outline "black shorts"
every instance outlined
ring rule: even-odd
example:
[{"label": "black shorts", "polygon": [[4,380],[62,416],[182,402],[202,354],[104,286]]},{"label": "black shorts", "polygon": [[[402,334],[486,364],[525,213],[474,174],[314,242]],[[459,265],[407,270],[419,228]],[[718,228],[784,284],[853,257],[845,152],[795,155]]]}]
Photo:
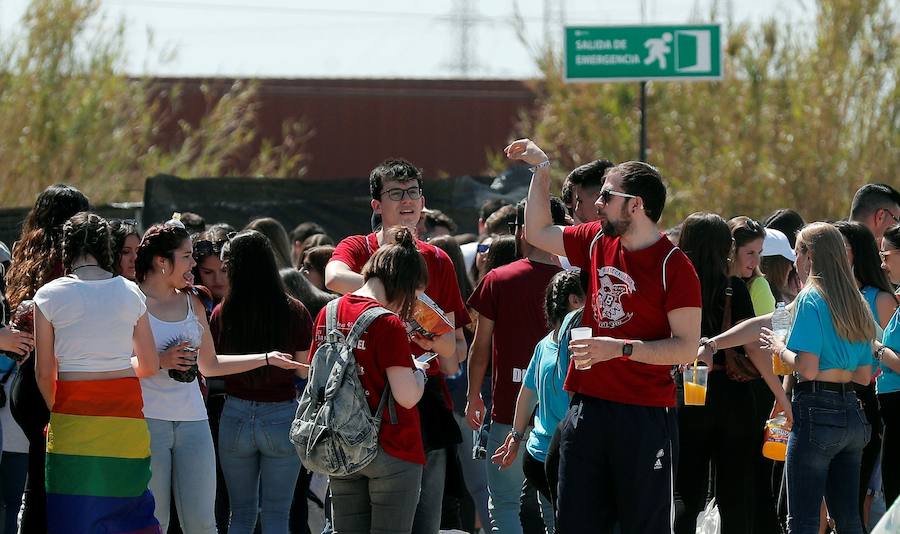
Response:
[{"label": "black shorts", "polygon": [[632,534],[657,534],[673,532],[674,518],[673,483],[678,451],[677,419],[674,408],[649,407],[623,404],[575,394],[563,423],[560,450],[558,513],[558,530],[565,534],[595,532],[608,533],[614,524],[621,525],[621,532]]}]

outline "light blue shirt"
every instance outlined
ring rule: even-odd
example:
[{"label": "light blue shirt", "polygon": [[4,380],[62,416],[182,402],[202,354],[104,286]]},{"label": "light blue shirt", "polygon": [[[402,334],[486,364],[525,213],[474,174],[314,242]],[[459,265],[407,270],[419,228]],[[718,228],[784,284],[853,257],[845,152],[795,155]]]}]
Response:
[{"label": "light blue shirt", "polygon": [[[538,402],[533,429],[526,444],[526,449],[536,459],[544,463],[555,430],[567,411],[570,399],[563,387],[569,364],[568,342],[570,337],[566,334],[558,343],[552,339],[554,334],[552,331],[536,345],[533,356],[524,376],[523,385],[535,391],[537,396]],[[571,312],[564,320],[560,332],[566,332],[565,326],[569,323],[576,312]]]},{"label": "light blue shirt", "polygon": [[[881,373],[876,381],[876,392],[879,394],[891,393],[900,391],[900,374],[895,372],[885,365],[880,365]],[[894,313],[884,332],[883,343],[895,352],[900,353],[900,307]]]},{"label": "light blue shirt", "polygon": [[832,313],[823,297],[813,286],[802,290],[794,302],[795,310],[794,320],[787,344],[788,348],[794,352],[807,352],[817,355],[819,359],[819,370],[840,369],[852,371],[861,366],[872,365],[874,360],[870,341],[851,342],[839,337],[833,325]]}]

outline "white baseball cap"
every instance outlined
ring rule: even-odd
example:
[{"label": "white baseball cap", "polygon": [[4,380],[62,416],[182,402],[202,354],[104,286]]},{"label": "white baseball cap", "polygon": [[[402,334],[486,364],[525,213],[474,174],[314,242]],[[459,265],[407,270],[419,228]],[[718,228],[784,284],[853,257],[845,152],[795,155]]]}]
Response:
[{"label": "white baseball cap", "polygon": [[796,261],[796,255],[794,251],[791,247],[787,236],[782,232],[776,229],[766,228],[765,230],[766,234],[763,245],[762,256],[781,256],[791,261]]}]

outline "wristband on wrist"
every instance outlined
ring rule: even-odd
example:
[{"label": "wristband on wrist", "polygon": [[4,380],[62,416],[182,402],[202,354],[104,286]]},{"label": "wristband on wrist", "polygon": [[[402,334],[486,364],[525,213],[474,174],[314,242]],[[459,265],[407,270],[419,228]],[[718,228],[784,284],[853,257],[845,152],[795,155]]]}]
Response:
[{"label": "wristband on wrist", "polygon": [[550,167],[551,163],[549,159],[546,160],[532,167],[531,168],[532,171],[537,171],[537,170]]},{"label": "wristband on wrist", "polygon": [[524,440],[524,434],[523,434],[519,432],[514,429],[511,429],[509,433],[509,434],[513,439],[514,442],[519,443]]},{"label": "wristband on wrist", "polygon": [[269,354],[267,351],[265,354],[265,358],[266,366],[269,366]]}]

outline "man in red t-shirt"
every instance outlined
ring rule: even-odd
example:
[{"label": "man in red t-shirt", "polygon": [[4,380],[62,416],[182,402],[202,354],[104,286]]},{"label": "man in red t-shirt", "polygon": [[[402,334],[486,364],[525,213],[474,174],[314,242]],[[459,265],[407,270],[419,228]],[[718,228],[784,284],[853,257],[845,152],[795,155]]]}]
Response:
[{"label": "man in red t-shirt", "polygon": [[609,169],[596,203],[601,220],[566,228],[552,224],[549,206],[550,164],[546,154],[529,139],[516,141],[506,148],[507,156],[535,166],[526,209],[526,231],[529,241],[539,248],[567,257],[572,264],[589,271],[583,326],[591,327],[594,338],[570,342],[571,360],[564,388],[574,394],[568,413],[561,426],[558,509],[560,530],[567,532],[607,531],[617,521],[623,532],[656,534],[673,531],[673,466],[677,464],[677,429],[673,366],[694,361],[700,340],[701,298],[699,280],[688,258],[662,235],[657,226],[665,203],[666,189],[658,170],[642,162],[626,162]]},{"label": "man in red t-shirt", "polygon": [[[470,322],[459,288],[453,263],[444,251],[418,239],[415,244],[427,263],[429,281],[425,292],[446,314],[455,327],[455,331],[435,338],[433,350],[439,357],[433,363],[428,375],[434,378],[428,381],[424,395],[418,406],[427,460],[423,473],[421,494],[412,532],[433,534],[439,530],[446,465],[447,447],[461,442],[461,436],[452,414],[448,392],[443,376],[455,374],[466,355],[466,345],[462,328]],[[328,289],[342,294],[354,291],[363,285],[362,268],[375,251],[385,242],[385,233],[395,226],[403,226],[415,230],[425,204],[421,170],[404,159],[389,159],[374,168],[370,174],[371,205],[374,213],[382,218],[382,229],[369,234],[349,236],[338,243],[325,271],[325,283]],[[410,340],[411,353],[420,354],[425,351]]]},{"label": "man in red t-shirt", "polygon": [[[492,413],[487,449],[491,455],[512,433],[512,439],[520,441],[526,437],[513,431],[512,426],[516,402],[523,378],[537,344],[549,331],[544,311],[545,291],[553,276],[561,270],[554,256],[529,244],[524,237],[525,201],[517,205],[516,234],[517,250],[523,258],[492,270],[485,275],[469,299],[469,305],[477,312],[476,329],[468,365],[468,399],[466,417],[472,430],[476,430],[483,424],[485,407],[481,394],[482,385],[490,357],[492,365]],[[519,510],[524,476],[521,465],[522,457],[518,456],[509,470],[488,469],[488,488],[491,500],[490,519],[494,531],[513,534],[522,534]],[[552,205],[554,223],[564,224],[566,212],[561,200],[555,199]]]}]

